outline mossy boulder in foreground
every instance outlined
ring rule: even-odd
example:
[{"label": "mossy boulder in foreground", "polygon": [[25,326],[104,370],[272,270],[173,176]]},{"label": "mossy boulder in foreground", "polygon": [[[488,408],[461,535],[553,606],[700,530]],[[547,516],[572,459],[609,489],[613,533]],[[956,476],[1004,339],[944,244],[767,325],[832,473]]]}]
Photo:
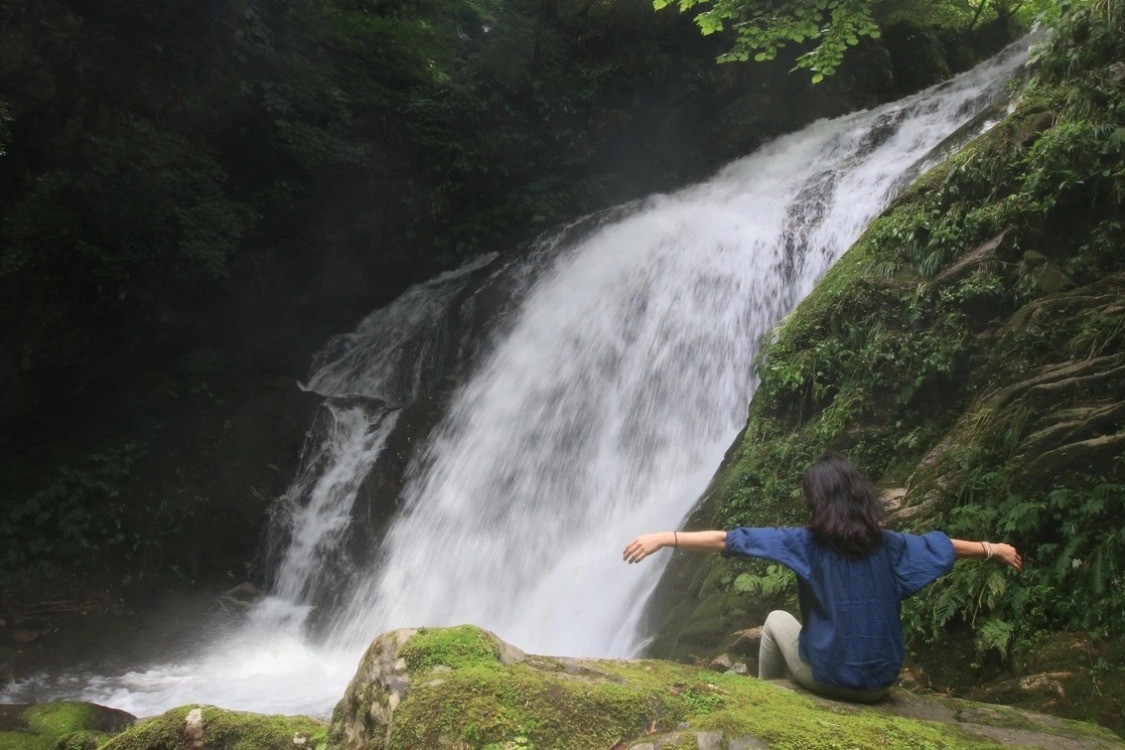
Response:
[{"label": "mossy boulder in foreground", "polygon": [[916,695],[897,689],[883,705],[858,706],[819,699],[789,685],[657,660],[618,661],[529,656],[479,628],[464,626],[444,629],[397,630],[380,636],[367,651],[333,718],[327,746],[356,750],[617,750],[787,748],[806,750],[879,747],[887,749],[1033,747],[1052,748],[1125,748],[1120,739],[1099,727],[1004,707]]},{"label": "mossy boulder in foreground", "polygon": [[103,750],[324,750],[327,727],[323,723],[307,717],[273,716],[225,710],[211,706],[188,705],[173,709],[157,717],[141,721],[99,748]]},{"label": "mossy boulder in foreground", "polygon": [[56,702],[40,704],[0,704],[0,750],[85,750],[99,747],[112,736],[135,722],[137,718],[123,711],[83,702]]}]

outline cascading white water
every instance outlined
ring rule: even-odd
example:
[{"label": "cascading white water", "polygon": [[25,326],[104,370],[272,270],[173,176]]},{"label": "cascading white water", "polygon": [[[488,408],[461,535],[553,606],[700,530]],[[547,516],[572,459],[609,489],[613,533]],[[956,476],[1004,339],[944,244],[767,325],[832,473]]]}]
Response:
[{"label": "cascading white water", "polygon": [[[662,570],[658,559],[634,568],[621,564],[620,549],[636,533],[673,526],[692,508],[746,417],[755,353],[764,334],[799,301],[944,140],[999,98],[1023,54],[1011,51],[967,75],[893,105],[813,125],[729,166],[708,182],[631,207],[624,217],[585,234],[577,244],[548,241],[526,264],[490,258],[417,288],[330,346],[308,386],[332,397],[333,429],[304,457],[302,475],[285,498],[287,546],[271,593],[240,630],[177,662],[54,692],[149,714],[190,700],[269,712],[327,712],[372,636],[389,628],[469,622],[485,626],[525,650],[558,654],[629,655],[638,647],[638,612]],[[398,513],[368,571],[352,572],[326,629],[314,638],[303,628],[313,594],[324,582],[361,483],[397,418],[394,409],[365,399],[406,404],[431,382],[437,361],[473,363],[442,421],[412,462]],[[492,280],[504,274],[522,299],[486,345],[462,332],[455,334],[436,312],[474,310],[474,283]],[[27,684],[8,689],[5,699],[44,695]]]},{"label": "cascading white water", "polygon": [[397,420],[398,413],[376,406],[373,410],[365,404],[341,404],[329,402],[325,406],[331,419],[327,436],[314,449],[307,447],[301,471],[291,487],[279,501],[277,511],[284,513],[287,527],[287,543],[275,576],[276,584],[272,593],[279,600],[298,603],[309,602],[317,590],[333,585],[324,577],[333,567],[325,562],[335,555],[352,520],[351,511],[360,484],[378,456]]}]

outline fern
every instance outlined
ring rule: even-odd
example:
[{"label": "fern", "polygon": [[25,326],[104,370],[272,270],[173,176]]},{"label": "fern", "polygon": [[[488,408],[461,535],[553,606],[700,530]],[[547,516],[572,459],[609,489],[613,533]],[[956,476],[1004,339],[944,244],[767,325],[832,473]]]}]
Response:
[{"label": "fern", "polygon": [[771,564],[766,567],[764,574],[742,573],[736,578],[733,584],[734,590],[740,593],[765,597],[769,597],[792,591],[795,586],[796,579],[792,571],[781,565]]},{"label": "fern", "polygon": [[1007,589],[1007,574],[998,568],[994,568],[989,575],[986,582],[987,596],[985,602],[989,610],[993,609],[998,606]]},{"label": "fern", "polygon": [[996,484],[991,470],[982,468],[970,473],[969,481],[960,495],[960,505],[951,510],[947,530],[951,535],[972,538],[995,536],[1008,540],[1020,548],[1029,564],[1021,575],[991,564],[963,563],[936,585],[932,594],[904,608],[907,630],[930,640],[940,638],[950,622],[960,621],[975,629],[977,648],[1007,655],[1014,641],[1043,627],[1084,629],[1096,638],[1121,634],[1125,615],[1125,485],[1103,481],[1086,488],[1057,488],[1041,496],[1028,497],[1006,491],[1001,501],[987,504],[976,490]]},{"label": "fern", "polygon": [[989,618],[977,630],[975,642],[978,649],[981,653],[995,649],[1002,657],[1006,656],[1016,630],[1015,624],[1011,622],[997,618]]}]

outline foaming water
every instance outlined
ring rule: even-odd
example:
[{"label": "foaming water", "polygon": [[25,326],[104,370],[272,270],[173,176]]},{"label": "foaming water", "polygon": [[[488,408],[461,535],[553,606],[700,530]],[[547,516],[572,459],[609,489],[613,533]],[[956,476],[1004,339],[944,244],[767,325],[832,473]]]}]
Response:
[{"label": "foaming water", "polygon": [[[490,256],[418,287],[327,346],[307,387],[330,397],[308,440],[298,478],[275,508],[273,588],[237,628],[174,660],[118,676],[57,678],[12,685],[0,698],[81,697],[146,715],[191,701],[268,712],[326,713],[340,696],[370,638],[390,628],[472,622],[528,651],[587,656],[628,656],[640,649],[637,622],[645,600],[662,571],[662,559],[625,567],[619,551],[634,534],[676,525],[699,498],[745,419],[758,345],[948,138],[1004,96],[1005,83],[1023,61],[1017,49],[942,86],[882,108],[812,125],[734,163],[705,183],[623,209],[613,219],[548,238],[523,259]],[[462,379],[444,416],[411,458],[393,522],[377,533],[361,523],[365,481],[403,420],[402,411],[451,371]],[[497,292],[512,302],[488,308]],[[367,536],[382,543],[362,552]]]},{"label": "foaming water", "polygon": [[222,640],[183,655],[182,659],[110,677],[70,678],[75,696],[144,716],[189,702],[209,703],[235,710],[250,710],[282,714],[326,714],[342,694],[342,688],[355,672],[357,654],[309,644],[302,627],[309,610],[269,596],[250,613],[244,627]]}]

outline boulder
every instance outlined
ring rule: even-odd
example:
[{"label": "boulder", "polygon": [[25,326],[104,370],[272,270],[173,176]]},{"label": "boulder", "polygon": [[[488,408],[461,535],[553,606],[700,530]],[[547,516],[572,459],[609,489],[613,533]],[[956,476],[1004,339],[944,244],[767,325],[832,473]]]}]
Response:
[{"label": "boulder", "polygon": [[271,750],[311,750],[323,746],[327,727],[323,722],[306,717],[271,716],[247,712],[231,711],[211,706],[188,705],[173,709],[159,716],[144,720],[114,737],[104,745],[99,745],[100,750]]},{"label": "boulder", "polygon": [[41,748],[55,748],[59,750],[94,750],[112,736],[134,723],[137,718],[123,711],[85,702],[53,702],[38,704],[0,704],[0,748],[7,750],[37,750]]},{"label": "boulder", "polygon": [[884,703],[873,706],[852,705],[812,696],[786,681],[766,681],[667,661],[575,659],[524,654],[491,633],[472,626],[436,629],[396,630],[373,641],[334,714],[327,747],[354,750],[448,750],[464,748],[559,750],[630,750],[798,747],[964,748],[1037,747],[1056,749],[1125,748],[1122,740],[1100,727],[1005,707],[915,694],[896,688]]}]

